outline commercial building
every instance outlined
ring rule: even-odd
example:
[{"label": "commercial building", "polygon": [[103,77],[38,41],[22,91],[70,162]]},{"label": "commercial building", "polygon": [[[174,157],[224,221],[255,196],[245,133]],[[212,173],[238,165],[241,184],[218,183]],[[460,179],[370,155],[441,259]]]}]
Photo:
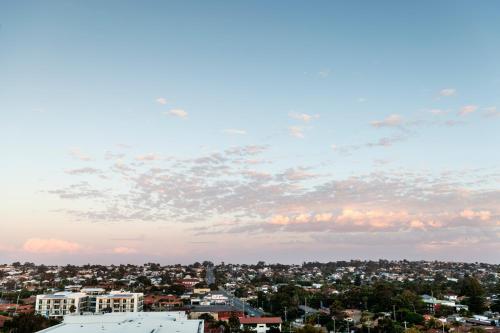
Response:
[{"label": "commercial building", "polygon": [[62,323],[38,332],[39,333],[75,333],[73,332],[86,333],[104,332],[111,333],[173,333],[203,333],[204,327],[203,320],[192,320],[187,318],[185,312],[137,312],[133,313],[112,313],[89,315],[73,315],[65,316]]}]

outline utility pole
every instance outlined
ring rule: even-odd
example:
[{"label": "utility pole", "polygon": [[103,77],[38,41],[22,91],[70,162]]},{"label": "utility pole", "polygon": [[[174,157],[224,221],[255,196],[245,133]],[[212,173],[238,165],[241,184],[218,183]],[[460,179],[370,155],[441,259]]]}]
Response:
[{"label": "utility pole", "polygon": [[395,305],[393,305],[393,313],[394,321],[396,321],[396,316]]},{"label": "utility pole", "polygon": [[407,329],[407,321],[404,321],[405,333]]}]

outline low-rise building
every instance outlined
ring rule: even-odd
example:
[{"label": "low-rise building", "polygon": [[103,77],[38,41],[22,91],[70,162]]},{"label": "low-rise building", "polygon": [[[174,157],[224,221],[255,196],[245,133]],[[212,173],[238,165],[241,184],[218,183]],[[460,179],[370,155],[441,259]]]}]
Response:
[{"label": "low-rise building", "polygon": [[244,317],[239,319],[240,321],[240,328],[243,330],[250,330],[257,333],[265,333],[273,327],[278,328],[281,332],[281,327],[282,321],[281,317]]},{"label": "low-rise building", "polygon": [[131,293],[123,291],[112,291],[108,294],[102,295],[96,295],[96,304],[95,313],[116,312],[139,312],[143,311],[144,296],[143,293]]},{"label": "low-rise building", "polygon": [[104,332],[111,333],[152,333],[169,333],[173,332],[180,333],[203,333],[203,320],[192,320],[187,318],[184,312],[138,312],[134,313],[111,313],[91,315],[73,315],[65,316],[62,323],[38,332],[39,333],[75,333],[73,332],[86,333]]},{"label": "low-rise building", "polygon": [[82,313],[87,310],[87,301],[88,297],[85,293],[77,292],[58,292],[53,294],[37,295],[35,306],[35,313],[48,317],[61,317],[73,313]]}]

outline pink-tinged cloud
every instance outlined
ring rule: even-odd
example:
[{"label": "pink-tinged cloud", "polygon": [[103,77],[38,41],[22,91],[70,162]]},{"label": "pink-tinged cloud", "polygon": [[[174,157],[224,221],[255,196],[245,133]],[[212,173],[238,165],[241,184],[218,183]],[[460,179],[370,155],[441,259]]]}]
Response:
[{"label": "pink-tinged cloud", "polygon": [[478,109],[478,106],[474,105],[467,105],[463,107],[462,108],[459,113],[460,116],[464,116],[474,112]]},{"label": "pink-tinged cloud", "polygon": [[372,126],[377,128],[384,127],[396,127],[401,125],[403,120],[402,116],[395,114],[393,114],[382,120],[378,120],[370,122]]},{"label": "pink-tinged cloud", "polygon": [[460,216],[462,217],[470,220],[478,218],[482,221],[486,221],[490,220],[491,216],[492,215],[490,211],[485,210],[479,211],[475,211],[468,209],[461,211]]},{"label": "pink-tinged cloud", "polygon": [[30,238],[24,243],[23,248],[24,251],[32,253],[72,253],[80,251],[82,247],[80,244],[73,242],[57,239],[49,238],[51,239],[34,238]]},{"label": "pink-tinged cloud", "polygon": [[271,217],[270,223],[273,224],[282,225],[286,225],[290,223],[290,219],[288,216],[282,215],[273,215],[275,216]]},{"label": "pink-tinged cloud", "polygon": [[328,222],[332,221],[333,215],[334,214],[328,213],[319,213],[314,216],[314,220],[318,222]]},{"label": "pink-tinged cloud", "polygon": [[115,247],[112,252],[115,254],[130,254],[137,253],[137,250],[133,248],[125,247]]},{"label": "pink-tinged cloud", "polygon": [[160,160],[163,158],[158,154],[153,153],[149,153],[147,154],[139,155],[135,157],[136,160],[141,161],[151,161]]}]

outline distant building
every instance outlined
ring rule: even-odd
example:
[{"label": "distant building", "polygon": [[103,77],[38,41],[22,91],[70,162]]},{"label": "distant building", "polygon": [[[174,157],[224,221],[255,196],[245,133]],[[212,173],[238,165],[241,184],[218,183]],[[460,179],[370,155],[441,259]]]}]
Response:
[{"label": "distant building", "polygon": [[243,330],[249,330],[253,331],[257,333],[266,333],[271,327],[275,327],[281,331],[281,327],[282,321],[281,317],[244,317],[239,319],[240,321],[240,328]]},{"label": "distant building", "polygon": [[422,295],[422,300],[426,305],[428,310],[432,313],[434,313],[437,308],[441,306],[450,307],[452,307],[458,312],[462,310],[468,311],[468,306],[466,305],[455,303],[455,301],[449,300],[441,300],[431,296],[427,295]]},{"label": "distant building", "polygon": [[148,305],[152,309],[156,311],[165,311],[165,310],[169,311],[175,308],[180,308],[184,305],[182,301],[179,297],[169,294],[171,295],[148,295],[144,297],[144,305]]},{"label": "distant building", "polygon": [[193,306],[190,313],[190,317],[195,319],[199,317],[204,314],[208,314],[216,320],[223,320],[227,319],[232,316],[243,317],[243,312],[239,309],[233,306],[225,305],[211,305],[209,306]]}]

